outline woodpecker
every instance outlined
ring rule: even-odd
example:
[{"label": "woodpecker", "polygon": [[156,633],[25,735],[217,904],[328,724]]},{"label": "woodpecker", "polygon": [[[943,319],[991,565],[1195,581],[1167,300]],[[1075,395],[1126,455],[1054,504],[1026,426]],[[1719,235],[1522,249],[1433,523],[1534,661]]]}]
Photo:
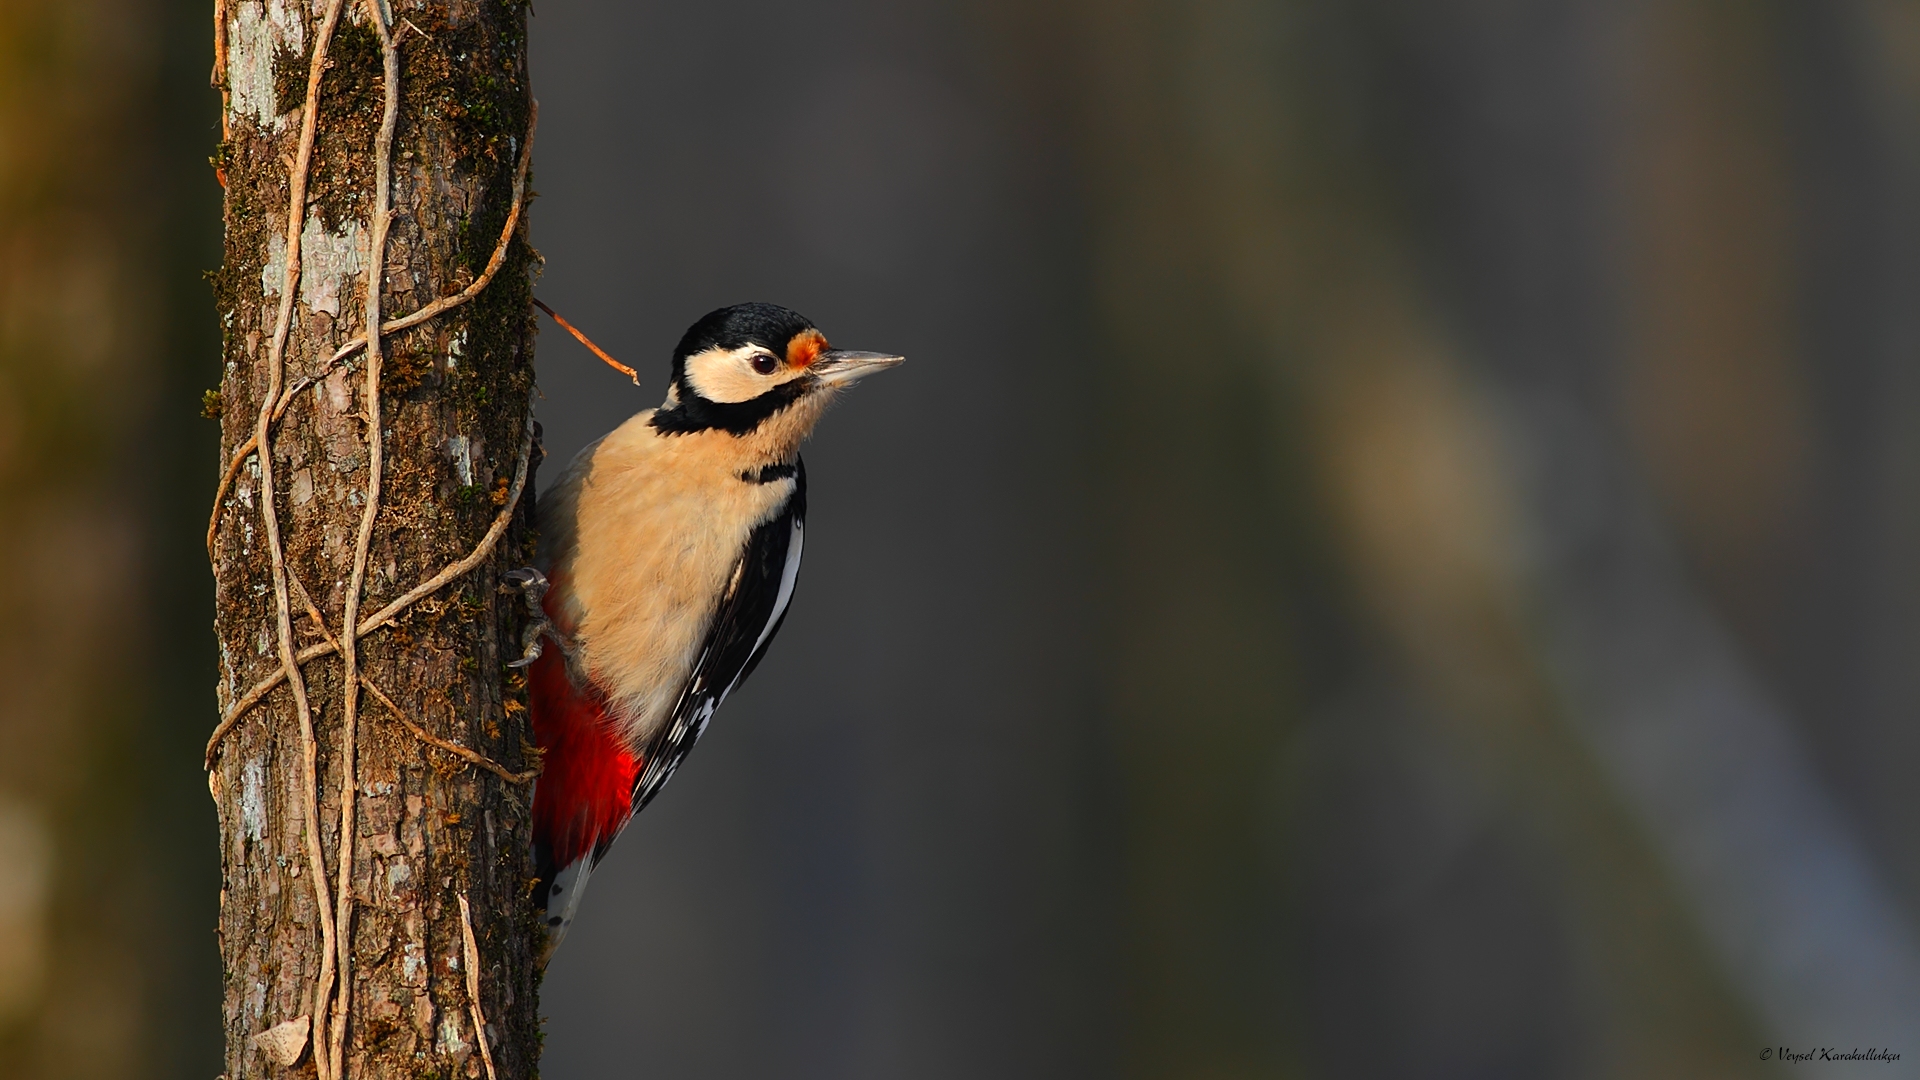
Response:
[{"label": "woodpecker", "polygon": [[570,928],[590,875],[626,823],[655,797],[680,766],[727,696],[752,673],[781,626],[794,592],[803,549],[807,480],[798,449],[835,396],[861,378],[903,362],[897,355],[838,350],[803,316],[774,304],[748,303],[715,310],[691,325],[673,352],[670,383],[662,406],[640,412],[582,451],[540,502],[537,566],[508,575],[526,594],[532,619],[524,643],[532,725],[544,764],[534,792],[535,903],[545,908],[549,956]]}]

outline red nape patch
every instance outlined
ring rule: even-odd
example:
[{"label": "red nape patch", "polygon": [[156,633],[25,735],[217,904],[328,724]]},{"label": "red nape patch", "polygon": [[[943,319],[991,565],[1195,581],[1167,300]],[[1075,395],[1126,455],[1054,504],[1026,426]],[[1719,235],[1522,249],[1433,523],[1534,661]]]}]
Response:
[{"label": "red nape patch", "polygon": [[804,368],[810,366],[820,354],[828,348],[828,342],[818,330],[809,329],[796,334],[787,344],[787,361],[790,366],[797,368]]},{"label": "red nape patch", "polygon": [[576,688],[568,676],[562,652],[552,644],[528,670],[531,717],[537,745],[544,751],[543,768],[536,785],[533,812],[534,837],[548,844],[556,867],[565,867],[603,842],[610,842],[631,816],[631,794],[642,763],[613,732],[605,697],[592,687]]}]

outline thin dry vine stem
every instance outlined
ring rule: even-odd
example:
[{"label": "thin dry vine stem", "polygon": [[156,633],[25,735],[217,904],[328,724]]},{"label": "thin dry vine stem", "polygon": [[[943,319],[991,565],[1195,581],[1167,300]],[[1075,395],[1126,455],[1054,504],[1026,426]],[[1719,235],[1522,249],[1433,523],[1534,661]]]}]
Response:
[{"label": "thin dry vine stem", "polygon": [[[501,239],[479,277],[459,293],[438,299],[409,315],[392,321],[381,328],[384,333],[391,333],[417,325],[471,299],[484,289],[504,264],[510,239],[524,209],[524,185],[538,118],[538,101],[530,101],[528,127],[512,190],[512,199],[507,220],[502,230]],[[351,341],[341,348],[345,355],[363,345],[365,341]]]},{"label": "thin dry vine stem", "polygon": [[[538,102],[530,103],[528,128],[517,165],[508,216],[499,239],[482,273],[464,289],[431,302],[413,313],[387,322],[381,326],[381,333],[390,335],[415,326],[470,301],[488,286],[504,262],[524,207],[525,182],[538,119]],[[210,560],[214,557],[218,529],[230,488],[244,462],[257,448],[257,442],[251,437],[232,454],[217,488],[206,536],[206,546]],[[283,391],[274,408],[273,421],[278,422],[295,396],[302,390],[323,378],[334,368],[366,346],[367,338],[363,335],[351,339],[339,348],[317,372],[296,380]]]},{"label": "thin dry vine stem", "polygon": [[[292,691],[300,728],[304,771],[302,812],[310,872],[322,938],[322,962],[313,999],[314,1030],[324,1031],[332,981],[335,933],[318,822],[318,747],[311,710],[293,645],[286,563],[275,502],[270,424],[284,376],[284,356],[301,269],[300,254],[307,184],[317,124],[321,82],[328,49],[344,0],[331,0],[315,39],[296,159],[290,171],[286,250],[279,305],[268,354],[268,384],[263,393],[253,438],[260,466],[263,522],[269,551],[281,670]],[[334,1080],[336,1074],[326,1067],[316,1045],[315,1060],[318,1080]]]},{"label": "thin dry vine stem", "polygon": [[558,324],[609,366],[629,377],[635,386],[640,385],[636,369],[620,362],[598,346],[566,319],[538,298],[533,298],[532,303],[546,313]]},{"label": "thin dry vine stem", "polygon": [[367,492],[357,536],[343,615],[344,632],[339,643],[343,665],[342,700],[340,819],[337,850],[336,929],[338,981],[330,1034],[330,1073],[341,1076],[353,988],[352,951],[354,836],[358,832],[356,816],[358,704],[361,680],[358,665],[358,635],[351,630],[357,625],[372,537],[381,504],[384,461],[383,416],[380,379],[383,366],[380,314],[384,279],[384,256],[391,223],[391,155],[399,108],[398,54],[381,0],[366,0],[365,9],[380,38],[383,60],[383,113],[375,144],[375,194],[363,304],[366,320],[366,377],[363,403],[369,451]]},{"label": "thin dry vine stem", "polygon": [[[300,239],[304,231],[305,196],[317,126],[321,81],[326,65],[326,51],[343,7],[343,0],[332,0],[316,36],[294,169],[290,170],[286,254],[281,297],[268,356],[269,382],[262,399],[254,435],[261,469],[262,515],[270,553],[281,667],[293,693],[301,734],[303,767],[303,815],[310,872],[321,931],[322,962],[313,998],[314,1030],[324,1030],[330,997],[336,926],[332,919],[318,819],[318,743],[306,690],[293,650],[284,547],[279,532],[273,477],[271,426],[273,407],[279,396],[284,375],[285,350],[301,269]],[[316,1072],[320,1080],[332,1080],[338,1074],[321,1066],[316,1048]]]},{"label": "thin dry vine stem", "polygon": [[424,743],[452,754],[513,784],[524,785],[538,778],[539,770],[535,769],[522,773],[513,772],[489,758],[469,748],[434,735],[410,717],[405,710],[363,673],[360,684],[387,708],[397,721],[418,739]]},{"label": "thin dry vine stem", "polygon": [[[256,436],[251,435],[232,455],[217,487],[213,513],[209,522],[207,537],[207,549],[210,560],[214,558],[214,547],[226,496],[240,470],[257,449]],[[300,392],[317,381],[317,376],[303,376],[284,387],[274,407],[270,424],[277,424],[287,409]],[[321,378],[332,367],[331,363],[322,369]]]},{"label": "thin dry vine stem", "polygon": [[[301,238],[327,51],[345,1],[330,0],[313,47],[297,155],[289,159],[289,210],[282,290],[267,358],[268,380],[251,438],[234,452],[222,474],[208,528],[208,554],[212,559],[227,495],[249,456],[258,461],[263,516],[273,578],[280,670],[232,706],[209,740],[206,758],[209,770],[222,737],[279,682],[286,681],[294,697],[302,741],[305,839],[321,933],[321,963],[314,989],[312,1016],[313,1061],[317,1080],[341,1080],[352,997],[353,846],[356,824],[358,698],[362,686],[380,700],[416,737],[515,783],[526,783],[537,773],[517,774],[468,749],[430,735],[358,668],[358,641],[489,557],[516,511],[528,477],[533,439],[531,407],[523,425],[522,445],[507,502],[474,550],[366,620],[359,619],[372,538],[380,510],[383,473],[382,335],[416,326],[479,295],[502,269],[524,208],[526,177],[538,114],[534,102],[512,187],[512,202],[499,240],[480,276],[457,293],[441,298],[400,319],[381,323],[385,249],[393,216],[391,156],[399,109],[398,50],[383,0],[364,0],[382,44],[384,109],[376,145],[376,192],[365,294],[366,333],[342,346],[318,372],[285,386],[286,350],[301,271]],[[335,638],[314,601],[287,564],[275,502],[273,429],[296,395],[362,348],[368,350],[364,406],[370,454],[367,495],[358,533],[340,637]],[[337,892],[329,898],[325,856],[318,826],[318,740],[301,664],[332,651],[341,653],[344,666],[340,813]],[[230,137],[231,94],[227,82],[226,0],[215,0],[215,80],[223,93],[223,138]],[[494,1071],[478,997],[477,954],[465,895],[461,899],[472,1003],[489,1079]],[[327,644],[294,650],[289,592],[295,591]]]},{"label": "thin dry vine stem", "polygon": [[486,1033],[486,1023],[480,999],[479,968],[479,954],[473,929],[470,904],[463,891],[457,897],[461,913],[466,982],[473,1021],[475,1025],[476,1039],[489,1080],[498,1080]]},{"label": "thin dry vine stem", "polygon": [[[507,499],[483,538],[468,555],[449,564],[438,573],[361,622],[357,632],[361,638],[390,623],[415,603],[476,567],[488,557],[510,523],[526,484],[533,441],[532,417],[530,409],[523,427],[523,436],[514,478]],[[212,768],[219,745],[242,717],[286,679],[285,669],[281,669],[263,678],[231,704],[208,740],[204,760],[207,768]],[[337,642],[330,640],[301,649],[295,656],[299,665],[337,652]]]},{"label": "thin dry vine stem", "polygon": [[[366,672],[360,672],[360,685],[385,706],[398,721],[423,743],[445,751],[517,785],[529,783],[539,776],[538,768],[522,773],[513,772],[489,758],[466,747],[434,735],[414,720]],[[290,573],[289,586],[305,608],[317,631],[337,651],[340,643],[325,622],[324,617],[296,574]]]},{"label": "thin dry vine stem", "polygon": [[[214,59],[210,78],[212,87],[221,94],[222,142],[228,142],[231,137],[231,122],[229,114],[231,103],[231,91],[227,76],[229,50],[226,23],[227,5],[225,0],[214,0]],[[217,167],[216,171],[222,187],[226,187],[224,167]]]}]

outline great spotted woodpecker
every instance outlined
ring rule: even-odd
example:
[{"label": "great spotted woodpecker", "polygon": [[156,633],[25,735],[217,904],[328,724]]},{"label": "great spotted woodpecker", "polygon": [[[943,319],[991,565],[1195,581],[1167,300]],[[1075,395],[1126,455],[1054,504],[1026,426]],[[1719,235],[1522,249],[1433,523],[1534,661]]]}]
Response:
[{"label": "great spotted woodpecker", "polygon": [[526,593],[535,617],[524,642],[532,721],[544,764],[534,795],[533,828],[538,881],[533,900],[545,909],[550,953],[569,929],[590,874],[626,823],[665,787],[727,696],[752,672],[782,624],[796,584],[804,540],[805,472],[797,451],[835,395],[860,378],[902,362],[898,355],[834,350],[808,320],[785,308],[752,302],[714,311],[692,325],[673,352],[671,381],[663,405],[637,414],[577,456],[539,504],[539,567],[509,575]]}]

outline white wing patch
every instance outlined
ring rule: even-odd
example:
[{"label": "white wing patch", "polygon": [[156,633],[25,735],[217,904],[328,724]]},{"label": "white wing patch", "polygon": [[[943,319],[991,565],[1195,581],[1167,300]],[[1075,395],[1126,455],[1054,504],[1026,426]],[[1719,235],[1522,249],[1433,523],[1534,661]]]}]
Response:
[{"label": "white wing patch", "polygon": [[[770,636],[779,624],[791,600],[796,584],[804,546],[804,520],[796,514],[793,519],[790,539],[776,600],[767,622],[760,632],[750,656],[758,653],[766,644]],[[721,696],[722,701],[738,682],[738,675]]]}]

